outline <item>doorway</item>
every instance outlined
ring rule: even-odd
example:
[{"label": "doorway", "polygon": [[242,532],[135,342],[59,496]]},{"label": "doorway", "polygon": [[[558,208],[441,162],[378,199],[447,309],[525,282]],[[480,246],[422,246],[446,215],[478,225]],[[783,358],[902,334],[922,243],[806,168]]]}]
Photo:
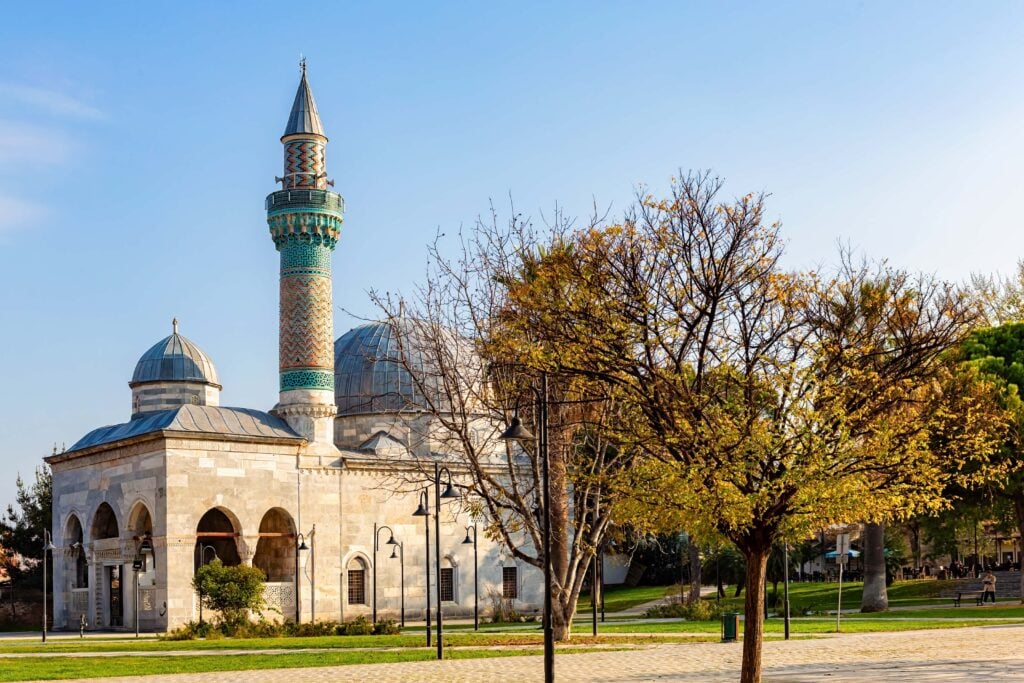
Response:
[{"label": "doorway", "polygon": [[123,626],[123,580],[122,582],[123,569],[121,565],[116,565],[105,568],[107,572],[108,604],[109,623],[108,626],[113,627],[118,627]]}]

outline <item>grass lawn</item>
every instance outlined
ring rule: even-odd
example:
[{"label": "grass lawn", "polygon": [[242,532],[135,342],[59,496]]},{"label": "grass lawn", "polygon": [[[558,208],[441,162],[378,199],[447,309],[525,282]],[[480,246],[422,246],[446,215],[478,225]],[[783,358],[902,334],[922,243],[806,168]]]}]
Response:
[{"label": "grass lawn", "polygon": [[[424,635],[400,635],[396,636],[338,636],[248,639],[232,639],[177,641],[134,640],[122,641],[101,641],[79,640],[52,641],[45,645],[35,642],[20,645],[9,643],[0,644],[0,657],[7,654],[41,653],[58,654],[69,653],[172,652],[235,650],[314,650],[319,649],[340,650],[375,650],[382,651],[404,649],[426,648]],[[536,632],[501,634],[445,633],[444,640],[448,647],[507,647],[540,646],[543,641],[542,633]],[[587,639],[578,643],[573,640],[572,645],[627,645],[634,641],[620,637],[593,639],[587,630]],[[653,642],[645,637],[635,642]]]},{"label": "grass lawn", "polygon": [[[677,586],[639,586],[635,587],[621,586],[608,586],[605,591],[605,608],[607,613],[618,612],[640,604],[662,598],[677,591]],[[584,595],[577,601],[577,614],[582,615],[590,612],[591,604],[589,596]]]},{"label": "grass lawn", "polygon": [[[265,669],[272,668],[298,668],[430,660],[437,656],[430,650],[389,650],[385,651],[329,652],[309,652],[275,655],[252,654],[194,657],[189,656],[148,657],[118,656],[69,658],[62,657],[0,658],[0,681],[51,680],[75,678],[109,678],[112,672],[128,676],[143,676],[163,674]],[[513,650],[488,649],[484,650],[451,650],[446,658],[459,659],[533,655],[540,655],[543,650]],[[566,652],[594,651],[586,649],[577,649]]]},{"label": "grass lawn", "polygon": [[[896,582],[887,589],[890,607],[925,605],[952,601],[939,597],[940,593],[951,590],[957,585],[957,581],[939,581],[931,578]],[[817,612],[836,609],[839,583],[827,583],[807,582],[790,584],[790,595],[791,613],[799,614],[803,608]],[[843,582],[842,599],[844,607],[859,607],[862,597],[863,582]],[[726,592],[730,597],[722,598],[722,603],[732,609],[743,609],[743,597],[733,598],[731,590]],[[782,586],[780,582],[778,594],[782,594]],[[769,594],[773,588],[769,583]]]},{"label": "grass lawn", "polygon": [[[845,633],[881,632],[965,627],[990,625],[1002,623],[1020,623],[1009,620],[949,619],[902,619],[866,618],[848,619],[844,617],[841,622],[841,630]],[[697,622],[674,621],[670,622],[637,623],[623,624],[605,624],[600,628],[600,632],[611,633],[666,634],[675,633],[686,634],[717,633],[721,630],[719,621]],[[797,618],[791,620],[791,633],[798,635],[826,634],[835,632],[835,618]],[[765,624],[765,632],[771,634],[783,633],[784,625],[781,619],[769,619]]]}]

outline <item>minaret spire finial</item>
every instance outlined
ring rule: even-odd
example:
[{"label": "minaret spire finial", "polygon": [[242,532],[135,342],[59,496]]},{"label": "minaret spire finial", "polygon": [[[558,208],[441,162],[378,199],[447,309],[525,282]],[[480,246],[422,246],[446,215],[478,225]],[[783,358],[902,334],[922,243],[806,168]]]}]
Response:
[{"label": "minaret spire finial", "polygon": [[175,316],[172,320],[172,328],[173,334],[177,334],[178,332],[178,320]]},{"label": "minaret spire finial", "polygon": [[299,63],[301,71],[303,78],[306,74],[306,58],[300,52],[300,59]]}]

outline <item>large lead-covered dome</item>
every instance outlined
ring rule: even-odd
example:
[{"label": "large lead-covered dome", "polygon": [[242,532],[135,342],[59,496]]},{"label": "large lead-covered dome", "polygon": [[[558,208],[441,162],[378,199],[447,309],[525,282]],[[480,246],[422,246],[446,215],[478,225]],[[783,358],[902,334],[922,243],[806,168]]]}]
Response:
[{"label": "large lead-covered dome", "polygon": [[401,320],[403,343],[397,338],[391,325],[386,322],[376,322],[362,325],[351,330],[335,341],[335,400],[339,415],[375,414],[427,410],[428,405],[402,360],[403,351],[410,360],[409,364],[418,374],[425,371],[425,363],[417,348],[421,345],[414,326],[407,320]]}]

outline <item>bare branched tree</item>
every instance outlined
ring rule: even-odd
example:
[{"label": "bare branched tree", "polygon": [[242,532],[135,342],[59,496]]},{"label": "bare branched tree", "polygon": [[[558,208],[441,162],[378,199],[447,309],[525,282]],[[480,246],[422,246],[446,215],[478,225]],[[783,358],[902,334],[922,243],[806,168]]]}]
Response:
[{"label": "bare branched tree", "polygon": [[568,639],[578,599],[610,523],[612,479],[622,474],[627,453],[613,442],[611,424],[620,418],[621,404],[607,387],[579,375],[563,373],[536,351],[545,344],[533,334],[517,334],[531,326],[519,318],[532,316],[532,311],[513,306],[508,292],[528,277],[532,262],[542,257],[542,243],[570,232],[569,222],[557,213],[553,229],[543,237],[518,213],[503,227],[493,209],[489,221],[479,220],[469,234],[459,234],[457,258],[445,257],[437,240],[430,249],[430,263],[424,283],[409,297],[371,293],[401,348],[395,359],[410,375],[417,403],[430,415],[430,449],[451,461],[469,479],[473,502],[488,521],[487,531],[516,558],[543,569],[541,467],[534,444],[507,444],[498,438],[516,414],[537,434],[536,407],[540,372],[549,374],[548,402],[552,538],[553,626],[556,640]]}]

